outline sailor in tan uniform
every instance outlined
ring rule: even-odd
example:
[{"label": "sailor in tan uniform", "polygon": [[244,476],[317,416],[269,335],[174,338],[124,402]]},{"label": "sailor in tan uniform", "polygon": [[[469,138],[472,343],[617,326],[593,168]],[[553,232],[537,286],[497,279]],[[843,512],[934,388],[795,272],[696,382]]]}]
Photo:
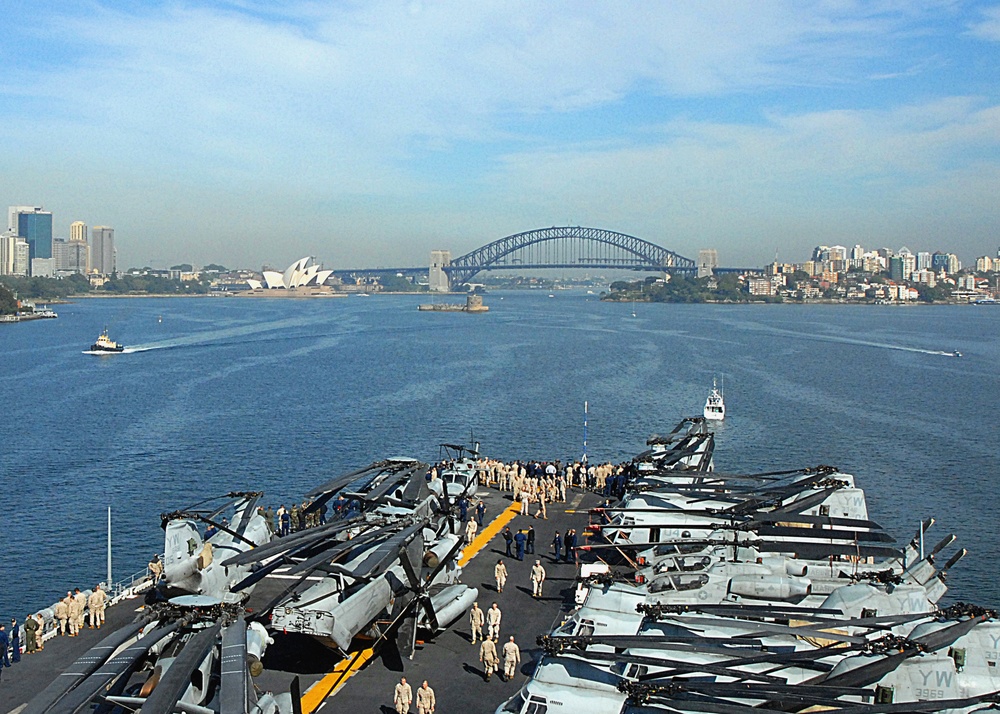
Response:
[{"label": "sailor in tan uniform", "polygon": [[479,659],[484,666],[486,682],[490,681],[492,674],[497,671],[499,663],[499,658],[497,654],[496,647],[492,639],[484,639],[481,645],[480,655]]},{"label": "sailor in tan uniform", "polygon": [[504,665],[504,679],[508,681],[513,678],[517,665],[520,661],[520,653],[518,645],[515,642],[513,635],[503,647]]},{"label": "sailor in tan uniform", "polygon": [[[66,635],[69,612],[68,607],[68,603],[66,599],[62,599],[55,604],[54,613],[56,620],[56,630],[60,636]],[[66,597],[69,598],[69,592]]]},{"label": "sailor in tan uniform", "polygon": [[507,578],[507,570],[502,559],[499,559],[494,570],[498,593],[502,592]]},{"label": "sailor in tan uniform", "polygon": [[484,639],[482,629],[486,617],[476,601],[473,606],[470,612],[470,623],[472,639],[472,644],[475,644],[477,640],[477,635],[479,640]]},{"label": "sailor in tan uniform", "polygon": [[412,691],[404,676],[399,683],[395,685],[394,694],[394,704],[397,714],[407,714],[412,700]]},{"label": "sailor in tan uniform", "polygon": [[420,688],[417,689],[416,704],[418,714],[433,714],[436,705],[436,701],[434,691],[429,686],[427,680],[424,680]]},{"label": "sailor in tan uniform", "polygon": [[497,603],[493,603],[491,607],[486,614],[486,620],[488,627],[488,635],[489,639],[498,640],[499,636],[499,632],[502,615]]},{"label": "sailor in tan uniform", "polygon": [[533,597],[541,597],[542,593],[542,585],[546,576],[545,570],[541,564],[540,560],[536,560],[531,569],[530,580],[531,578]]}]

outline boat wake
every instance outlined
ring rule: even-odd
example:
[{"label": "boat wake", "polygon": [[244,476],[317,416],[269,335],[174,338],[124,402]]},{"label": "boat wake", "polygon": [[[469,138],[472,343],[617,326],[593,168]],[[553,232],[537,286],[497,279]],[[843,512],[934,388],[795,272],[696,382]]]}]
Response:
[{"label": "boat wake", "polygon": [[764,331],[780,335],[803,339],[853,345],[906,352],[929,355],[953,357],[961,357],[960,353],[954,351],[936,350],[857,339],[847,337],[827,335],[805,334],[793,331],[776,328],[768,328]]}]

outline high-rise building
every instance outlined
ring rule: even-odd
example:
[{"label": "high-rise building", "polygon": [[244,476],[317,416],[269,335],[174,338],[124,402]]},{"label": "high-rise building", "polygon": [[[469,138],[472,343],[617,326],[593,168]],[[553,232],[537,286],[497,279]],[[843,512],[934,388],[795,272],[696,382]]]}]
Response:
[{"label": "high-rise building", "polygon": [[718,267],[718,257],[716,249],[704,249],[699,250],[697,268],[697,275],[699,278],[712,277],[714,269]]},{"label": "high-rise building", "polygon": [[14,257],[12,274],[24,276],[28,275],[30,263],[30,248],[27,242],[22,238],[18,236],[14,246]]},{"label": "high-rise building", "polygon": [[51,212],[44,211],[42,207],[12,206],[9,210],[9,228],[24,239],[29,245],[29,259],[47,259],[52,258],[52,216]]},{"label": "high-rise building", "polygon": [[450,288],[449,276],[443,269],[451,264],[451,256],[450,251],[444,250],[431,250],[429,273],[429,290],[433,292],[448,292]]},{"label": "high-rise building", "polygon": [[94,226],[91,231],[91,247],[90,264],[91,270],[104,275],[110,275],[116,272],[116,258],[114,242],[114,229],[106,226]]},{"label": "high-rise building", "polygon": [[79,242],[88,243],[88,227],[83,221],[74,221],[70,227],[70,242]]},{"label": "high-rise building", "polygon": [[9,230],[0,234],[0,275],[13,275],[14,252],[17,237],[15,232]]},{"label": "high-rise building", "polygon": [[56,272],[68,272],[84,274],[88,272],[89,264],[89,246],[84,242],[76,240],[67,241],[61,238],[56,238],[53,242],[53,254],[54,268]]}]

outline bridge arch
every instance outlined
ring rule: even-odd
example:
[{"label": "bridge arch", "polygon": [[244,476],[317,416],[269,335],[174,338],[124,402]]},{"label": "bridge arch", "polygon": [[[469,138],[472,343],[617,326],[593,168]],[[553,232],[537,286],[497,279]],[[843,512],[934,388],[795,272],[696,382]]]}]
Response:
[{"label": "bridge arch", "polygon": [[691,272],[696,270],[696,262],[643,239],[617,232],[598,228],[564,226],[538,229],[506,236],[452,260],[444,269],[453,287],[466,283],[481,271],[508,269],[559,269],[563,268],[618,269],[678,272]]}]

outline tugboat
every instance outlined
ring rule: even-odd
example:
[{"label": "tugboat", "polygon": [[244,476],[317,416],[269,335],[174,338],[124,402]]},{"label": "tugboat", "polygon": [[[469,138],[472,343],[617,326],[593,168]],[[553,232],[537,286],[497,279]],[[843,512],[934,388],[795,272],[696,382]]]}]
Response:
[{"label": "tugboat", "polygon": [[99,336],[94,344],[90,348],[90,353],[120,353],[124,351],[124,346],[111,340],[108,335],[106,327]]},{"label": "tugboat", "polygon": [[723,392],[717,389],[716,381],[713,377],[713,387],[706,401],[703,413],[705,420],[715,420],[722,421],[725,417],[725,408]]}]

